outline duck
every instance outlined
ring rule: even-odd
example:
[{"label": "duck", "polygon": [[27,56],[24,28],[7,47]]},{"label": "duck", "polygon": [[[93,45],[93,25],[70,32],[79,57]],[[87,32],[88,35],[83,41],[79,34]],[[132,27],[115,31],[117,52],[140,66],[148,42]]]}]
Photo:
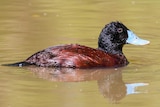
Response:
[{"label": "duck", "polygon": [[138,36],[129,29],[122,23],[118,21],[114,21],[105,25],[100,34],[98,38],[98,48],[94,48],[82,45],[76,44],[69,44],[53,46],[42,50],[37,52],[29,57],[25,60],[23,61],[10,64],[6,64],[6,65],[13,66],[18,66],[20,67],[34,65],[40,67],[46,67],[67,68],[95,68],[99,67],[112,68],[122,67],[127,65],[130,63],[129,62],[123,53],[123,46],[126,44],[141,45],[145,45],[150,43],[150,41],[139,38]]}]

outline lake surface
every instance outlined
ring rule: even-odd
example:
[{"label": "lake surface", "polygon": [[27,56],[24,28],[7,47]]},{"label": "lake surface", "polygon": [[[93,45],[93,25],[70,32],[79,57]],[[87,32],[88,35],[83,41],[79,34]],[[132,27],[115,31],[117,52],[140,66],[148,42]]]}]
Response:
[{"label": "lake surface", "polygon": [[160,0],[121,0],[117,1],[109,0],[71,0],[67,1],[61,0],[6,0],[0,2],[0,64],[4,64],[21,61],[38,51],[53,45],[76,43],[89,46],[97,49],[97,42],[99,34],[104,25],[112,21],[120,21],[133,31],[140,37],[149,40],[151,43],[145,46],[140,46],[126,45],[123,50],[130,63],[128,66],[122,68],[110,69],[55,69],[32,67],[24,67],[24,68],[0,66],[0,107],[76,107],[152,107],[159,107],[160,103],[159,101],[160,95],[160,50],[159,52],[160,44],[160,11]]}]

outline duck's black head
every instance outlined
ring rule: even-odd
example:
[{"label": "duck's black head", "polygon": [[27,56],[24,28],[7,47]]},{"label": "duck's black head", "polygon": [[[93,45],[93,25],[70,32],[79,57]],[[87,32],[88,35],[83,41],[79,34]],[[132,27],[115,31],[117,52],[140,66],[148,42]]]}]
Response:
[{"label": "duck's black head", "polygon": [[138,45],[144,45],[149,43],[149,41],[143,40],[139,38],[123,24],[119,22],[112,22],[106,25],[105,26],[102,30],[99,37],[98,45],[98,49],[102,50],[108,53],[115,54],[123,54],[122,49],[124,45],[125,44],[129,44],[127,43]]}]

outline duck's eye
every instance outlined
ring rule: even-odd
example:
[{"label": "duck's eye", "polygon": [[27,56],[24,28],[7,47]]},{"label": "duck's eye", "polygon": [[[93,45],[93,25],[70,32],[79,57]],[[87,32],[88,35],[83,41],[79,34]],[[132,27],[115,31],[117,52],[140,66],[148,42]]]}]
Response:
[{"label": "duck's eye", "polygon": [[123,28],[118,28],[117,31],[118,33],[122,33],[123,32]]}]

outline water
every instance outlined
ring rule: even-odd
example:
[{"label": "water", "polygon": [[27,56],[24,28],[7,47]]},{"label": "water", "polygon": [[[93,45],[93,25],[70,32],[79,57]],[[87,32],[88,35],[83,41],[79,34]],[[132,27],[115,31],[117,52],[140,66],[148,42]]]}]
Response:
[{"label": "water", "polygon": [[28,67],[21,68],[0,66],[0,107],[54,107],[52,106],[61,107],[107,107],[111,107],[115,106],[124,107],[159,107],[160,103],[159,101],[160,93],[159,95],[160,87],[160,65],[159,50],[160,46],[159,41],[160,38],[159,33],[160,15],[159,11],[160,7],[160,0],[121,0],[117,1],[105,0],[92,0],[78,1],[72,0],[68,1],[52,0],[24,0],[7,0],[1,1],[0,8],[0,53],[0,64],[9,63],[23,60],[32,54],[47,47],[60,44],[65,44],[76,43],[96,48],[97,46],[97,39],[103,26],[111,21],[117,20],[122,22],[135,33],[140,37],[151,41],[150,45],[140,46],[126,45],[123,50],[130,63],[128,66],[116,69],[91,69],[83,70],[75,69],[77,70],[69,69],[55,69]]}]

